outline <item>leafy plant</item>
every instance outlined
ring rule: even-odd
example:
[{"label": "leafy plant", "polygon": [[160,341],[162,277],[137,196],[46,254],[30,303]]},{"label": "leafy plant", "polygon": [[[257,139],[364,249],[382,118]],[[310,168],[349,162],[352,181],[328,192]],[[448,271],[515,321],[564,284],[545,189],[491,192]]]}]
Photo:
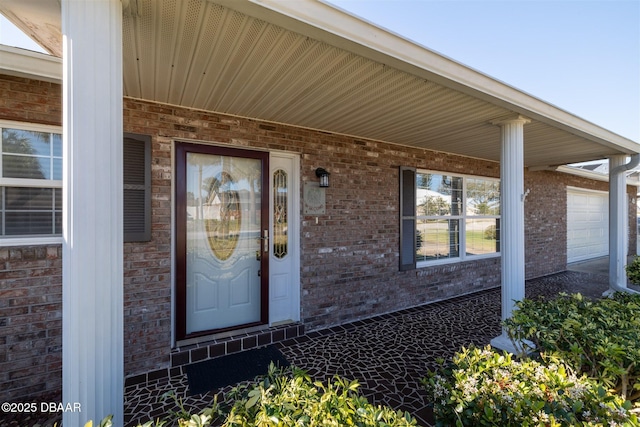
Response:
[{"label": "leafy plant", "polygon": [[[356,393],[359,386],[358,381],[350,381],[337,377],[327,384],[312,381],[306,372],[295,368],[280,369],[272,363],[266,376],[251,383],[238,385],[226,395],[224,400],[232,403],[230,407],[224,408],[217,403],[217,395],[212,407],[194,416],[184,407],[181,400],[172,393],[164,394],[164,398],[172,397],[179,409],[170,413],[168,417],[161,420],[147,422],[137,427],[161,427],[175,419],[179,427],[207,427],[218,417],[223,420],[222,427],[276,426],[281,427],[349,426],[366,427],[402,427],[417,426],[416,421],[407,413],[397,412],[390,408],[370,404],[366,398]],[[99,427],[111,427],[111,417],[106,417]],[[90,423],[84,427],[91,427]]]},{"label": "leafy plant", "polygon": [[[219,406],[217,400],[218,396],[214,395],[214,401],[212,407],[206,409],[198,414],[192,414],[185,409],[182,399],[178,398],[174,391],[166,392],[162,397],[163,400],[169,398],[173,399],[177,407],[179,408],[178,411],[170,411],[170,415],[176,418],[179,427],[205,427],[211,425],[212,421],[215,420],[219,411]],[[166,419],[153,424],[146,423],[143,425],[137,427],[162,427],[166,421]]]},{"label": "leafy plant", "polygon": [[[163,427],[167,424],[167,420],[158,420],[154,421],[148,421],[143,424],[138,424],[137,427]],[[109,415],[101,420],[97,427],[113,427],[113,420],[112,422],[113,415]],[[85,423],[84,427],[93,427],[93,422],[91,420]],[[56,427],[55,423],[53,427]],[[182,426],[181,424],[178,425]]]},{"label": "leafy plant", "polygon": [[504,323],[511,338],[518,340],[527,339],[533,342],[540,351],[563,360],[576,371],[597,380],[626,399],[636,402],[640,400],[640,318],[640,296],[623,293],[614,293],[612,297],[593,301],[584,298],[579,294],[570,295],[564,294],[553,300],[523,300],[517,303],[511,318]]},{"label": "leafy plant", "polygon": [[[113,416],[109,415],[100,421],[98,427],[112,427],[113,423],[112,420]],[[91,420],[87,422],[86,422],[84,426],[85,427],[93,427],[93,421]],[[58,425],[56,424],[58,423],[54,424],[54,427]]]},{"label": "leafy plant", "polygon": [[635,256],[632,262],[626,265],[625,269],[627,277],[633,284],[640,285],[640,256]]},{"label": "leafy plant", "polygon": [[588,378],[575,375],[573,370],[554,358],[543,357],[543,363],[529,359],[517,361],[508,353],[493,352],[489,346],[484,349],[464,348],[454,356],[450,366],[442,365],[440,369],[430,373],[422,382],[433,397],[436,426],[608,426],[617,425],[638,426],[637,416],[630,411],[632,404],[619,396],[608,393],[604,388]]},{"label": "leafy plant", "polygon": [[357,393],[359,385],[357,381],[350,381],[337,377],[327,384],[312,381],[306,372],[294,368],[280,369],[271,364],[266,377],[260,382],[236,387],[229,395],[235,402],[228,413],[223,427],[242,426],[319,426],[400,427],[417,425],[415,420],[407,413],[397,412],[387,407],[373,405]]}]

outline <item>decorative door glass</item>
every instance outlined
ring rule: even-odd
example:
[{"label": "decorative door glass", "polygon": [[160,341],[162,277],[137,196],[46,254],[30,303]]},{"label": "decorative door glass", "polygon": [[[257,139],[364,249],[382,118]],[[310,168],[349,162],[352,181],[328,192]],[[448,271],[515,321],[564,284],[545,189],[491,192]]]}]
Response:
[{"label": "decorative door glass", "polygon": [[280,259],[286,256],[288,252],[287,223],[287,200],[288,202],[287,174],[283,169],[277,169],[273,175],[273,204],[274,208],[273,217],[273,253],[275,257]]}]

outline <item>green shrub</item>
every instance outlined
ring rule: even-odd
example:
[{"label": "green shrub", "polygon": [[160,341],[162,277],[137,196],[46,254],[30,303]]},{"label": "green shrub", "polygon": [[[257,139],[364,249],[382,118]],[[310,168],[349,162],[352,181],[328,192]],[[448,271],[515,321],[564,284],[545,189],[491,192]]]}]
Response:
[{"label": "green shrub", "polygon": [[491,240],[496,240],[497,238],[497,229],[495,225],[491,225],[485,228],[483,233],[484,235],[484,239]]},{"label": "green shrub", "polygon": [[[170,419],[175,419],[177,423],[178,427],[209,427],[216,416],[217,408],[209,408],[200,413],[192,415],[182,408],[180,413],[174,413],[173,416],[168,416],[162,419],[148,421],[143,424],[138,424],[137,427],[167,427],[175,425],[175,423],[170,423]],[[101,421],[97,427],[113,427],[112,415],[110,415],[101,420]],[[88,421],[83,427],[93,427],[93,421]]]},{"label": "green shrub", "polygon": [[523,300],[517,303],[511,318],[504,322],[511,339],[528,339],[536,345],[538,350],[563,360],[579,373],[583,373],[600,382],[626,399],[637,402],[640,398],[640,296],[623,293],[616,293],[610,298],[605,298],[595,301],[584,299],[580,294],[570,295],[562,294],[554,300]]},{"label": "green shrub", "polygon": [[531,360],[514,361],[510,354],[493,352],[488,346],[484,349],[463,349],[454,356],[452,364],[431,373],[422,381],[433,398],[436,426],[605,426],[622,425],[639,426],[636,416],[630,412],[631,403],[609,393],[601,386],[585,377],[578,378],[571,369],[555,359],[546,360],[547,365]]},{"label": "green shrub", "polygon": [[[400,427],[417,426],[415,419],[408,414],[382,406],[375,406],[369,403],[366,398],[356,393],[359,386],[358,381],[348,381],[336,376],[333,380],[326,385],[320,382],[312,382],[310,378],[304,371],[294,368],[280,369],[271,364],[266,376],[251,383],[239,385],[230,391],[224,400],[233,403],[226,408],[215,400],[213,406],[196,415],[192,415],[183,407],[182,402],[176,399],[176,404],[180,409],[161,420],[147,422],[137,427],[166,427],[174,424],[172,420],[177,420],[179,427],[209,427],[214,420],[224,420],[221,427],[268,427],[272,426],[285,427],[346,426],[369,427]],[[107,417],[100,423],[100,427],[111,427],[111,417]],[[91,427],[90,423],[84,427]]]},{"label": "green shrub", "polygon": [[640,257],[636,256],[631,263],[626,265],[625,269],[627,277],[633,284],[640,285]]},{"label": "green shrub", "polygon": [[258,383],[239,386],[233,390],[229,397],[235,402],[226,415],[223,427],[244,426],[322,426],[397,427],[417,425],[415,420],[407,413],[397,412],[387,407],[373,405],[357,393],[359,385],[356,381],[349,381],[336,377],[326,385],[320,382],[312,382],[309,376],[303,371],[295,369],[280,370],[272,365],[267,376]]}]

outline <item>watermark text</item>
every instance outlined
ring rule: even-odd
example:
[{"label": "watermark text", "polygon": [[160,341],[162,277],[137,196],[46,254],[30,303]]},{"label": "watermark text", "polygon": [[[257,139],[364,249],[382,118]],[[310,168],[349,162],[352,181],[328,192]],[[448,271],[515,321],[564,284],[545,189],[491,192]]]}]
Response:
[{"label": "watermark text", "polygon": [[78,413],[82,412],[82,405],[78,402],[71,402],[67,403],[57,402],[5,402],[0,405],[1,412],[6,413],[36,413],[40,412],[45,413],[60,413],[71,412]]}]

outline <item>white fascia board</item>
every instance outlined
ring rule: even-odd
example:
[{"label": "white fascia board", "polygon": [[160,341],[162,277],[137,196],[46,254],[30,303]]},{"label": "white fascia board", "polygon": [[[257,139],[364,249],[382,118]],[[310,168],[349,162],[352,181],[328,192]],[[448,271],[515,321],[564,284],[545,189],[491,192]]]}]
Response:
[{"label": "white fascia board", "polygon": [[351,14],[321,0],[213,0],[214,2],[316,39],[401,70],[510,110],[627,154],[640,153],[640,144],[583,119],[456,61],[410,40]]},{"label": "white fascia board", "polygon": [[55,83],[62,83],[62,59],[52,56],[28,50],[4,45],[0,45],[0,73],[20,77],[30,78]]}]

